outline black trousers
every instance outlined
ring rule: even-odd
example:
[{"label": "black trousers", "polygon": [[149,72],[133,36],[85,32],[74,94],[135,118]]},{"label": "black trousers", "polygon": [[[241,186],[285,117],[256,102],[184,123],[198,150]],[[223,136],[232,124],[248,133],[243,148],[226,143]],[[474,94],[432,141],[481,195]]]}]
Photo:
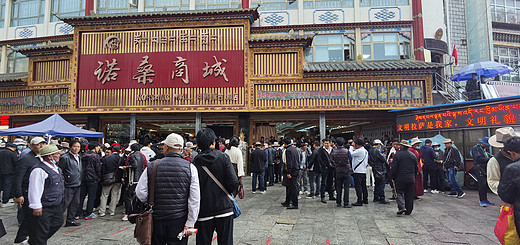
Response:
[{"label": "black trousers", "polygon": [[[344,198],[343,201],[343,205],[348,205],[349,203],[349,194],[350,178],[351,174],[347,172],[337,172],[336,170],[336,188],[337,192],[336,203],[341,205],[342,201],[342,197]],[[343,193],[343,189],[344,191],[344,196]]]},{"label": "black trousers", "polygon": [[275,178],[274,182],[278,183],[281,182],[281,169],[280,164],[275,164],[274,167],[274,174]]},{"label": "black trousers", "polygon": [[198,229],[196,237],[196,245],[207,245],[212,244],[213,234],[216,229],[217,235],[217,241],[219,245],[233,245],[233,223],[234,215],[229,215],[231,216],[220,218],[216,218],[206,221],[197,221],[195,225]]},{"label": "black trousers", "polygon": [[475,175],[476,175],[478,183],[478,189],[479,197],[480,201],[487,201],[487,194],[489,189],[487,181],[487,169],[484,169],[484,166],[476,165],[475,165],[473,169]]},{"label": "black trousers", "polygon": [[[274,185],[274,164],[268,164],[268,172],[267,170],[268,181],[270,186]],[[265,182],[266,184],[267,186],[267,181]]]},{"label": "black trousers", "polygon": [[288,204],[292,203],[294,206],[298,206],[298,189],[297,182],[298,176],[293,176],[292,174],[290,180],[289,178],[286,187],[286,198],[285,202]]},{"label": "black trousers", "polygon": [[366,174],[364,173],[353,173],[354,181],[354,185],[356,193],[358,203],[364,202],[368,202],[368,191],[366,185]]},{"label": "black trousers", "polygon": [[177,236],[179,233],[183,231],[185,222],[186,222],[186,218],[181,219],[176,219],[170,220],[160,221],[153,219],[153,224],[152,245],[183,245],[188,244],[188,237],[186,237],[181,240],[178,239]]},{"label": "black trousers", "polygon": [[423,168],[423,189],[425,189],[425,190],[429,188],[434,189],[434,176],[435,174],[434,169],[434,165],[430,165],[424,164],[422,170]]},{"label": "black trousers", "polygon": [[27,239],[29,235],[29,228],[31,221],[29,220],[32,215],[32,211],[33,210],[28,207],[29,203],[28,201],[28,197],[24,196],[24,202],[21,209],[21,215],[19,210],[18,215],[21,216],[21,223],[18,229],[15,240],[13,241],[16,243],[20,243]]},{"label": "black trousers", "polygon": [[77,186],[79,187],[66,187],[64,191],[64,200],[62,210],[63,208],[63,212],[67,211],[66,220],[67,223],[74,221],[75,217],[78,212],[78,209],[80,209],[80,202],[81,186]]},{"label": "black trousers", "polygon": [[446,176],[445,171],[443,168],[442,164],[437,163],[434,165],[433,172],[431,178],[432,180],[433,178],[432,184],[432,188],[437,190],[440,191],[444,191],[445,187],[445,180]]},{"label": "black trousers", "polygon": [[385,201],[385,195],[384,190],[386,182],[386,174],[381,175],[375,174],[374,179],[374,200]]},{"label": "black trousers", "polygon": [[63,223],[63,219],[62,206],[60,205],[49,207],[44,207],[42,211],[42,216],[35,216],[31,213],[29,220],[31,221],[29,232],[29,244],[34,245],[46,245],[48,239],[54,235],[59,229]]},{"label": "black trousers", "polygon": [[326,189],[329,194],[329,198],[334,197],[334,185],[335,169],[333,168],[328,168],[327,173]]},{"label": "black trousers", "polygon": [[8,203],[9,200],[11,196],[11,191],[14,178],[14,174],[2,174],[0,177],[0,183],[3,191],[2,198],[2,203],[4,204]]},{"label": "black trousers", "polygon": [[[98,184],[98,182],[92,181],[83,181],[82,186],[81,184],[80,205],[76,216],[80,216],[82,215],[87,216],[91,214],[93,212],[95,199],[97,194]],[[88,194],[87,204],[87,208],[83,213],[83,203]]]},{"label": "black trousers", "polygon": [[130,214],[130,212],[132,209],[132,205],[133,199],[135,195],[135,191],[137,184],[133,184],[135,185],[128,186],[125,193],[123,197],[124,201],[125,209],[125,214]]},{"label": "black trousers", "polygon": [[397,194],[397,200],[398,208],[399,210],[406,209],[405,215],[406,214],[411,214],[413,210],[414,194],[415,196],[414,189],[415,185],[415,181],[407,182],[402,182],[396,181],[398,182],[395,182]]}]

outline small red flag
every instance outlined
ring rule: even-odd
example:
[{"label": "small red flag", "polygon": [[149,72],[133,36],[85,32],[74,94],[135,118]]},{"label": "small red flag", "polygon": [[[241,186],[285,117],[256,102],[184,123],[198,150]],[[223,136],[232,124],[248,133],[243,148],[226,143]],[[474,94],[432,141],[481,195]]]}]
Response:
[{"label": "small red flag", "polygon": [[455,64],[457,67],[458,63],[458,55],[456,47],[456,46],[455,44],[452,52],[452,56],[453,56],[455,60]]}]

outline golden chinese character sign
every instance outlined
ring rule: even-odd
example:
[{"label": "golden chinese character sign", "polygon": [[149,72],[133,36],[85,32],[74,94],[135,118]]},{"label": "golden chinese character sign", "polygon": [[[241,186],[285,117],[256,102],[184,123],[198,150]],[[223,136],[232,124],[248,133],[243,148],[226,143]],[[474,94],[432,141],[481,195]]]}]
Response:
[{"label": "golden chinese character sign", "polygon": [[509,102],[487,105],[476,105],[463,108],[455,108],[451,110],[446,110],[424,113],[402,116],[397,117],[397,132],[421,131],[454,129],[467,128],[477,128],[500,127],[520,124],[520,104],[517,100],[516,102]]},{"label": "golden chinese character sign", "polygon": [[[78,60],[77,85],[79,98],[77,107],[111,107],[128,106],[195,105],[243,105],[245,73],[244,26],[230,26],[226,27],[203,27],[101,32],[88,32],[80,33],[80,44]],[[121,91],[130,95],[116,99],[112,103],[109,98],[120,96]],[[92,96],[109,99],[105,101],[92,101]]]}]

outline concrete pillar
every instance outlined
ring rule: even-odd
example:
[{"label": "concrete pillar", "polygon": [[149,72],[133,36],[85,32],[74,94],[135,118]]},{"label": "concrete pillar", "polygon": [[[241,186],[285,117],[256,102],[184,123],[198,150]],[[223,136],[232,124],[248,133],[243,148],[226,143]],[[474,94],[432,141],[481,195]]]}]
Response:
[{"label": "concrete pillar", "polygon": [[8,28],[10,27],[12,8],[12,1],[6,1],[4,16],[5,16],[4,21],[4,26],[3,28],[5,29],[4,36],[4,40],[9,38],[8,37],[9,33]]},{"label": "concrete pillar", "polygon": [[48,31],[48,27],[52,17],[52,0],[47,0],[45,1],[44,20],[43,31],[43,35],[40,34],[39,36],[49,36]]},{"label": "concrete pillar", "polygon": [[138,0],[137,9],[138,7],[138,12],[145,12],[145,0]]},{"label": "concrete pillar", "polygon": [[134,140],[136,137],[136,115],[135,113],[131,113],[130,116],[130,140]]},{"label": "concrete pillar", "polygon": [[298,23],[296,23],[300,25],[304,24],[304,1],[297,1],[298,7]]},{"label": "concrete pillar", "polygon": [[[362,61],[363,49],[362,40],[361,29],[359,28],[355,28],[355,57],[353,57],[354,59],[358,61]],[[360,58],[362,59],[359,59]]]},{"label": "concrete pillar", "polygon": [[201,129],[202,123],[201,116],[201,112],[196,112],[196,116],[195,131],[195,136]]},{"label": "concrete pillar", "polygon": [[189,9],[191,10],[195,10],[196,4],[196,0],[190,0],[190,4]]},{"label": "concrete pillar", "polygon": [[320,143],[321,141],[321,140],[326,138],[326,119],[325,114],[324,112],[320,112],[319,116],[319,120],[320,138]]},{"label": "concrete pillar", "polygon": [[7,52],[7,47],[6,45],[2,45],[1,56],[0,69],[0,73],[2,74],[7,73],[7,63],[8,65],[7,59],[8,61]]}]

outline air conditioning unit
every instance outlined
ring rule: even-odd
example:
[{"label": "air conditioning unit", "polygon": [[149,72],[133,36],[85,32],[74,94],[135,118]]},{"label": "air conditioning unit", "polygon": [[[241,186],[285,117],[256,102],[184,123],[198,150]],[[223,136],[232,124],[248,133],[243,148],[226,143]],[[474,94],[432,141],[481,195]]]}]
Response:
[{"label": "air conditioning unit", "polygon": [[128,0],[129,5],[132,7],[137,7],[138,3],[138,0]]}]

